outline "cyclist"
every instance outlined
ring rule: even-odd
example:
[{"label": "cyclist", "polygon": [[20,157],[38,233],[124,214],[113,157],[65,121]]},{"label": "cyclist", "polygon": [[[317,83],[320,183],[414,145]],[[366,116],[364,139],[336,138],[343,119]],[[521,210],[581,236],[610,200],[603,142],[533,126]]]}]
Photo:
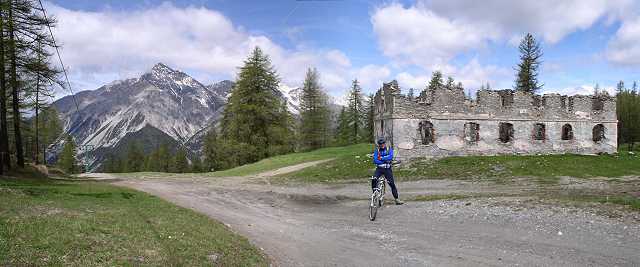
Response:
[{"label": "cyclist", "polygon": [[376,166],[376,169],[371,184],[373,191],[377,186],[377,179],[382,175],[384,175],[392,191],[395,201],[395,205],[401,205],[405,203],[400,200],[398,194],[397,189],[395,185],[391,167],[392,167],[393,153],[393,148],[386,148],[386,142],[384,138],[380,138],[377,142],[378,145],[373,155],[373,161]]}]

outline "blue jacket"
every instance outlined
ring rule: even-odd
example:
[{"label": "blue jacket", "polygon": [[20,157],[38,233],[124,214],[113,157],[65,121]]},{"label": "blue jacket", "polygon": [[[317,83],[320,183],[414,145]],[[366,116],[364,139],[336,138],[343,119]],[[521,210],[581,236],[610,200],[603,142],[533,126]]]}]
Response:
[{"label": "blue jacket", "polygon": [[[375,150],[373,156],[373,163],[377,165],[380,164],[390,163],[393,159],[393,149],[391,148],[385,148],[384,150],[378,149]],[[377,158],[380,156],[380,159]]]}]

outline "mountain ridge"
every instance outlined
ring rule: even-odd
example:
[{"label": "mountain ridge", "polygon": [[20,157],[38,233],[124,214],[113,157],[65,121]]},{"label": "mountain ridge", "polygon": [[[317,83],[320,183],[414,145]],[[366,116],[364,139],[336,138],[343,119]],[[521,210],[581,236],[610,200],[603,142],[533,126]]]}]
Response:
[{"label": "mountain ridge", "polygon": [[[204,133],[219,120],[235,83],[226,79],[206,86],[182,71],[174,69],[162,63],[158,63],[139,77],[113,81],[94,90],[81,91],[74,95],[79,107],[77,111],[73,96],[65,96],[52,104],[59,112],[63,122],[64,132],[71,134],[81,151],[79,151],[79,158],[86,159],[91,170],[96,170],[109,155],[122,153],[128,142],[139,140],[149,140],[144,133],[153,133],[156,137],[164,134],[169,138],[176,141],[174,146],[183,146],[193,155],[198,155],[201,149]],[[287,102],[289,111],[295,114],[299,113],[299,88],[282,86],[276,94]],[[53,147],[48,161],[54,161],[64,142],[62,137]],[[159,139],[167,140],[164,136]]]}]

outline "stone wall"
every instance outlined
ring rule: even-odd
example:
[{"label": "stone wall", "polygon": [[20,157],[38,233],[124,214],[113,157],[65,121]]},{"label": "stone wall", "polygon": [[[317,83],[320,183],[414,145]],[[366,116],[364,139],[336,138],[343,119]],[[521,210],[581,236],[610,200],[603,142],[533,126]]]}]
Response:
[{"label": "stone wall", "polygon": [[[374,135],[378,138],[384,136],[396,149],[399,158],[438,157],[460,155],[533,154],[575,153],[580,154],[615,153],[617,148],[617,123],[615,98],[604,95],[594,96],[564,96],[557,94],[547,94],[542,96],[508,90],[493,91],[485,90],[477,92],[476,100],[466,99],[463,88],[451,89],[442,88],[424,91],[415,99],[411,99],[401,94],[396,81],[383,84],[382,89],[377,92],[375,98]],[[513,126],[512,138],[507,141],[500,139],[500,123],[507,123]],[[594,128],[601,124],[604,128],[603,139],[594,142]],[[565,137],[563,141],[563,126]]]}]

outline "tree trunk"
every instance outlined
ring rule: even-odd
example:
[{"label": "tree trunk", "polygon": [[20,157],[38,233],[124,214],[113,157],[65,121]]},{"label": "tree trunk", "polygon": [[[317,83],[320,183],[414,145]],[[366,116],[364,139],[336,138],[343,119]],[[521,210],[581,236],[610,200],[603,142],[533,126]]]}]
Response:
[{"label": "tree trunk", "polygon": [[37,76],[36,80],[36,84],[35,109],[35,156],[34,158],[35,164],[39,164],[39,108],[40,104],[39,99],[39,82],[40,82],[38,73]]},{"label": "tree trunk", "polygon": [[4,10],[2,10],[4,4],[2,0],[0,3],[0,165],[0,173],[4,168],[5,165],[8,170],[11,166],[10,161],[10,157],[8,151],[9,144],[8,139],[7,110],[6,85],[5,56],[4,16]]},{"label": "tree trunk", "polygon": [[22,143],[21,126],[20,128],[21,119],[19,107],[19,98],[16,59],[17,55],[14,32],[13,10],[13,1],[10,1],[8,22],[9,26],[8,33],[9,33],[10,55],[10,80],[12,95],[12,110],[14,129],[14,134],[16,153],[16,163],[20,168],[24,168],[24,156]]}]

